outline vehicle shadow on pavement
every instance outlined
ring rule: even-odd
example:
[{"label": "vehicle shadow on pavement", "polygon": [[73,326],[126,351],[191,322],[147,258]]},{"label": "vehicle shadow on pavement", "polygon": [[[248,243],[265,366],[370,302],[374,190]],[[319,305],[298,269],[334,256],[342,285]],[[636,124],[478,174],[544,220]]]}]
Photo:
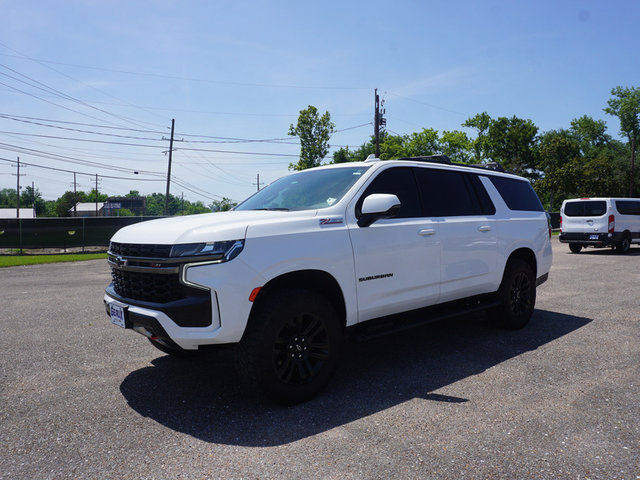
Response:
[{"label": "vehicle shadow on pavement", "polygon": [[347,344],[338,372],[326,390],[313,400],[293,407],[282,407],[268,402],[256,392],[249,392],[240,386],[234,369],[232,351],[221,351],[199,358],[181,359],[164,356],[153,360],[151,366],[130,373],[121,384],[121,392],[133,410],[172,429],[208,442],[242,446],[273,446],[287,444],[334,428],[416,398],[432,401],[460,403],[473,400],[432,393],[440,388],[481,372],[507,360],[551,342],[588,324],[589,319],[536,309],[528,327],[517,331],[507,331],[495,328],[485,315],[477,315],[426,326],[359,344]]},{"label": "vehicle shadow on pavement", "polygon": [[634,248],[632,247],[627,253],[623,254],[619,254],[615,251],[610,248],[587,248],[583,249],[577,254],[570,252],[567,248],[566,252],[562,252],[576,257],[580,257],[581,255],[610,256],[619,256],[623,257],[632,256],[640,256],[640,248]]}]

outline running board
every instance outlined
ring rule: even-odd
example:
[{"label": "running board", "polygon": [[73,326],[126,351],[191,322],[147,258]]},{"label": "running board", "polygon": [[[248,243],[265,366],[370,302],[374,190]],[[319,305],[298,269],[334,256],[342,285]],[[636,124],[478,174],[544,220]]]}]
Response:
[{"label": "running board", "polygon": [[366,341],[393,333],[404,331],[431,323],[482,311],[501,306],[500,300],[493,295],[473,298],[420,309],[370,320],[354,326],[350,328],[349,338],[357,343]]}]

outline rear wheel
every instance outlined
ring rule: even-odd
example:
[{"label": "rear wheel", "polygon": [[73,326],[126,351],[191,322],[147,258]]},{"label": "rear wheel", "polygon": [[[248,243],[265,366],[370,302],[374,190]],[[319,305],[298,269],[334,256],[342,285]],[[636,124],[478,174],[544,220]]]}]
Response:
[{"label": "rear wheel", "polygon": [[625,235],[622,240],[616,247],[616,252],[619,254],[625,254],[629,252],[631,243],[630,237],[627,235]]},{"label": "rear wheel", "polygon": [[285,404],[296,404],[310,399],[328,383],[337,366],[343,340],[343,335],[336,312],[331,303],[315,292],[295,289],[283,289],[271,293],[267,299],[257,306],[258,310],[252,317],[237,351],[237,361],[240,374],[254,383],[272,400]]},{"label": "rear wheel", "polygon": [[570,243],[569,246],[571,252],[574,253],[578,253],[581,251],[582,247],[580,244],[572,243]]},{"label": "rear wheel", "polygon": [[494,312],[496,314],[498,323],[505,328],[514,329],[523,328],[529,321],[534,309],[536,297],[535,275],[530,265],[525,261],[518,259],[513,259],[508,262],[498,293],[501,304]]}]

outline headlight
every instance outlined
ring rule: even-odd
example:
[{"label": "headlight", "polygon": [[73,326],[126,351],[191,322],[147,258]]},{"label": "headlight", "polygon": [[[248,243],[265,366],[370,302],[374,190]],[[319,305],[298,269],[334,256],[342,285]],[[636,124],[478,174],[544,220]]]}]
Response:
[{"label": "headlight", "polygon": [[175,245],[171,248],[170,257],[206,257],[212,260],[219,260],[225,262],[233,259],[241,252],[244,246],[244,240],[233,240],[229,241],[203,243],[183,244]]}]

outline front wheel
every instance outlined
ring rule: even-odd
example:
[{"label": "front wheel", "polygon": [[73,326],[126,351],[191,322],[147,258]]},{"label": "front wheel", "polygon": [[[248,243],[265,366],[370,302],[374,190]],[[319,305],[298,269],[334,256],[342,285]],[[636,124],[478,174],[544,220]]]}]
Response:
[{"label": "front wheel", "polygon": [[523,328],[529,321],[534,309],[536,297],[535,275],[530,265],[525,261],[518,259],[514,259],[509,261],[506,267],[501,284],[498,291],[498,296],[501,304],[494,312],[500,325],[505,328],[512,329],[516,329]]},{"label": "front wheel", "polygon": [[569,246],[570,251],[573,253],[578,253],[581,251],[582,247],[580,244],[572,243],[570,243]]},{"label": "front wheel", "polygon": [[296,289],[284,289],[272,292],[257,307],[257,311],[252,317],[237,351],[237,362],[240,374],[257,385],[267,397],[279,403],[291,405],[308,400],[325,387],[336,369],[344,338],[337,314],[332,304],[322,296],[314,292]]}]

